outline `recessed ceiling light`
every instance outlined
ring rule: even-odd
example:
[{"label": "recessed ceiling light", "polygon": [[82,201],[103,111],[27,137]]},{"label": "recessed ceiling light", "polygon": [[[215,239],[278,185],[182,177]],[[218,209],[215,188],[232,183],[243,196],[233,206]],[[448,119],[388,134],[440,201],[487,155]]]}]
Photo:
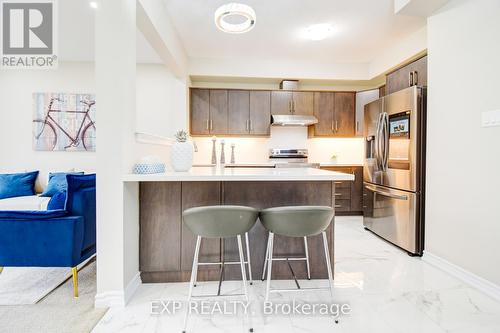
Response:
[{"label": "recessed ceiling light", "polygon": [[306,30],[305,35],[310,39],[316,41],[322,40],[329,36],[333,31],[332,25],[328,24],[316,24],[309,26]]},{"label": "recessed ceiling light", "polygon": [[98,2],[96,1],[91,1],[90,0],[89,5],[92,9],[97,9],[98,7]]},{"label": "recessed ceiling light", "polygon": [[215,13],[214,17],[217,28],[224,32],[231,33],[244,33],[250,31],[255,25],[256,19],[256,15],[254,10],[249,6],[244,4],[236,3],[229,3],[218,8]]}]

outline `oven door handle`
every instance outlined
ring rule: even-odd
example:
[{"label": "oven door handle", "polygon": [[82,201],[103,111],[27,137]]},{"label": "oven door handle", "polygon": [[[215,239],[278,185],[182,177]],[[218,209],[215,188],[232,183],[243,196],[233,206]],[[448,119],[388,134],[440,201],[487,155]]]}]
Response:
[{"label": "oven door handle", "polygon": [[399,200],[408,200],[408,196],[406,195],[399,195],[391,193],[387,191],[382,191],[378,189],[374,186],[370,185],[365,185],[365,188],[373,192],[383,196]]}]

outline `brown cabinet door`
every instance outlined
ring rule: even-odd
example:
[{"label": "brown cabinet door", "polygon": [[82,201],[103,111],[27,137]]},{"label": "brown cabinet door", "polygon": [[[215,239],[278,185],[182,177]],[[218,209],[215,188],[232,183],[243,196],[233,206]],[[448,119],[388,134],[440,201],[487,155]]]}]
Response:
[{"label": "brown cabinet door", "polygon": [[414,71],[414,85],[423,86],[427,86],[427,56],[426,56],[414,61],[411,65],[411,70]]},{"label": "brown cabinet door", "polygon": [[270,126],[271,118],[270,120],[271,110],[271,91],[250,91],[250,134],[257,135],[270,135]]},{"label": "brown cabinet door", "polygon": [[356,212],[363,212],[363,167],[353,167],[353,172],[355,179],[351,186],[351,211]]},{"label": "brown cabinet door", "polygon": [[334,123],[334,132],[335,136],[344,137],[351,137],[355,136],[355,92],[335,92],[334,95],[334,112],[335,116]]},{"label": "brown cabinet door", "polygon": [[312,115],[314,106],[314,92],[293,92],[293,104],[292,106],[293,114],[298,115]]},{"label": "brown cabinet door", "polygon": [[[182,211],[197,206],[219,205],[221,202],[221,182],[182,182],[182,195],[178,194],[182,197]],[[182,227],[181,248],[181,271],[191,271],[195,249],[196,237],[183,223]],[[199,258],[199,262],[216,262],[220,261],[220,238],[203,238],[201,244]],[[215,265],[199,266],[199,271],[210,270],[218,271],[219,267]]]},{"label": "brown cabinet door", "polygon": [[190,121],[191,135],[205,135],[209,134],[209,89],[191,89],[191,102],[190,104],[191,108]]},{"label": "brown cabinet door", "polygon": [[228,134],[228,90],[210,90],[210,134]]},{"label": "brown cabinet door", "polygon": [[411,83],[410,73],[413,73],[413,85],[426,86],[427,84],[427,55],[393,72],[388,74],[386,78],[386,83],[385,94],[387,95],[396,92],[405,88],[409,87]]},{"label": "brown cabinet door", "polygon": [[292,92],[288,91],[272,91],[271,96],[271,114],[291,114]]},{"label": "brown cabinet door", "polygon": [[140,187],[140,244],[139,255],[140,259],[139,268],[141,272],[174,271],[178,271],[181,265],[181,193],[181,182],[141,182]]},{"label": "brown cabinet door", "polygon": [[248,134],[249,132],[250,101],[250,95],[249,91],[241,90],[230,90],[228,93],[228,134],[232,134],[236,135],[241,134]]},{"label": "brown cabinet door", "polygon": [[333,136],[334,110],[334,93],[328,92],[314,92],[314,114],[318,120],[318,123],[314,125],[314,136]]}]

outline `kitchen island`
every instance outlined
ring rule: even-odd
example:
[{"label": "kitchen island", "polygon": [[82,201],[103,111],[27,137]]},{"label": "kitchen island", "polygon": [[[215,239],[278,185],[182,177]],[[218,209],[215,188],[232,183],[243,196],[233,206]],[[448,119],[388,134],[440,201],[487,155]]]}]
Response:
[{"label": "kitchen island", "polygon": [[[166,282],[189,281],[196,237],[182,224],[182,211],[191,207],[211,205],[246,205],[260,209],[277,206],[298,205],[319,205],[335,207],[335,181],[354,181],[354,175],[311,168],[246,168],[194,167],[188,172],[172,172],[150,175],[137,175],[133,174],[124,176],[124,182],[139,182],[139,219],[140,223],[139,268],[143,282]],[[203,239],[200,251],[200,262],[234,261],[238,260],[236,239]],[[249,238],[253,279],[257,279],[261,276],[267,238],[266,231],[258,221],[249,233]],[[324,263],[323,244],[320,236],[308,237],[308,243],[312,278],[326,278],[327,274]],[[275,236],[275,256],[304,256],[304,244],[302,239]],[[217,280],[219,276],[219,265],[200,266],[197,280]],[[273,279],[290,279],[291,275],[288,266],[285,262],[277,262],[273,267]],[[241,279],[238,265],[227,265],[224,271],[224,279]],[[292,262],[293,268],[296,275],[301,278],[306,276],[305,262]],[[334,223],[327,230],[332,264],[334,256]]]}]

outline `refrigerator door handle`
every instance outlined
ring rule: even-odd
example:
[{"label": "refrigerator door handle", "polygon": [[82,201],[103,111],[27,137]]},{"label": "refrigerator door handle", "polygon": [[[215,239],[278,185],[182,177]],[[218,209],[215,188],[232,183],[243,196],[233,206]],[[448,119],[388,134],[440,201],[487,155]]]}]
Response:
[{"label": "refrigerator door handle", "polygon": [[380,195],[395,199],[400,200],[408,200],[408,196],[404,195],[399,195],[391,193],[388,191],[383,191],[378,189],[374,186],[365,184],[365,188],[366,188],[371,191]]},{"label": "refrigerator door handle", "polygon": [[388,121],[388,114],[384,111],[382,118],[383,123],[381,132],[383,137],[383,146],[382,165],[382,169],[383,171],[387,171],[388,165],[389,143],[389,139],[388,126],[389,128]]},{"label": "refrigerator door handle", "polygon": [[380,169],[381,165],[380,156],[381,152],[380,139],[381,139],[380,135],[381,123],[382,114],[381,112],[378,116],[377,124],[376,128],[375,137],[375,160],[378,168]]}]

